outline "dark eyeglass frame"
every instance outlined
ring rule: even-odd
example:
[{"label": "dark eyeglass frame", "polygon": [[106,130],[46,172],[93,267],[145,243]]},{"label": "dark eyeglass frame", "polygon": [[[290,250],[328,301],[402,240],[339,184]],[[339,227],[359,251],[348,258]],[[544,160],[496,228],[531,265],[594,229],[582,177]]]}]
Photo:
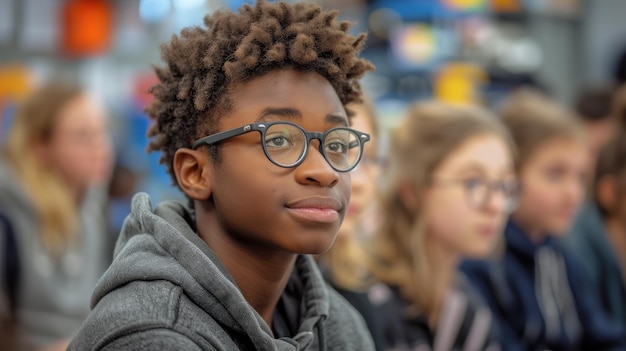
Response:
[{"label": "dark eyeglass frame", "polygon": [[[473,208],[479,210],[484,208],[489,202],[494,191],[500,191],[505,196],[507,203],[507,210],[509,213],[514,212],[517,206],[517,203],[521,189],[521,185],[518,179],[512,179],[508,181],[491,181],[481,180],[481,185],[486,186],[486,191],[483,197],[478,201],[472,198],[471,190],[468,184],[470,180],[460,178],[462,179],[431,179],[431,185],[444,185],[457,184],[462,185],[468,205]],[[505,187],[506,182],[513,185],[512,189],[507,189],[512,192],[508,196]]]},{"label": "dark eyeglass frame", "polygon": [[[363,154],[364,143],[370,140],[370,135],[348,127],[338,127],[330,129],[324,132],[315,132],[307,131],[297,124],[289,121],[273,121],[271,122],[262,122],[252,123],[236,128],[220,132],[207,136],[201,138],[195,141],[192,146],[194,150],[205,144],[212,145],[234,137],[255,131],[259,132],[261,137],[261,144],[266,157],[269,161],[278,166],[284,168],[294,168],[301,164],[307,157],[309,150],[309,144],[314,139],[320,140],[319,150],[328,164],[337,172],[347,172],[355,168],[359,163]],[[300,158],[291,164],[281,164],[272,159],[268,151],[264,141],[266,132],[271,126],[277,124],[288,124],[300,130],[306,138],[304,149]],[[353,165],[346,169],[339,169],[332,164],[324,148],[326,137],[331,133],[338,130],[344,130],[353,133],[357,136],[356,140],[348,145],[348,150],[356,147],[360,147],[358,155]]]}]

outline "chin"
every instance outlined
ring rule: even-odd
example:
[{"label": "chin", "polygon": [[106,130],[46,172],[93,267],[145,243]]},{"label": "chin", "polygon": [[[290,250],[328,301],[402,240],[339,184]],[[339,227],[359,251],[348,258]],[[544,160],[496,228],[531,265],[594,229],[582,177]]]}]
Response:
[{"label": "chin", "polygon": [[329,250],[332,246],[337,236],[333,236],[329,238],[317,237],[316,240],[312,240],[305,242],[301,242],[296,245],[298,246],[293,246],[287,250],[296,254],[306,254],[317,255],[322,254]]},{"label": "chin", "polygon": [[302,250],[299,250],[298,254],[303,254],[318,255],[323,254],[332,248],[332,243],[329,244],[323,245],[310,246]]},{"label": "chin", "polygon": [[487,245],[485,245],[477,246],[472,248],[468,248],[464,255],[465,258],[474,259],[485,259],[492,255],[495,249],[495,245],[491,244]]},{"label": "chin", "polygon": [[572,220],[568,218],[567,220],[560,221],[552,223],[548,226],[547,231],[550,235],[558,236],[562,236],[566,234],[570,229],[572,225]]}]

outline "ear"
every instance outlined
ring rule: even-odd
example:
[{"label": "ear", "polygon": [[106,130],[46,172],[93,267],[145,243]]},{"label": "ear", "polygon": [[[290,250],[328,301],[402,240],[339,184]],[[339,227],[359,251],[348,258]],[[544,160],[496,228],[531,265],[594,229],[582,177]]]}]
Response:
[{"label": "ear", "polygon": [[615,176],[611,175],[606,175],[600,178],[595,188],[595,197],[601,207],[605,209],[610,212],[615,211],[617,206],[617,185]]},{"label": "ear", "polygon": [[414,213],[417,211],[419,204],[419,200],[417,194],[413,185],[408,182],[403,182],[398,189],[398,194],[404,206],[410,211]]},{"label": "ear", "polygon": [[212,161],[208,155],[202,151],[185,148],[180,148],[175,152],[173,163],[173,168],[178,184],[182,190],[189,198],[202,201],[208,199],[212,192]]}]

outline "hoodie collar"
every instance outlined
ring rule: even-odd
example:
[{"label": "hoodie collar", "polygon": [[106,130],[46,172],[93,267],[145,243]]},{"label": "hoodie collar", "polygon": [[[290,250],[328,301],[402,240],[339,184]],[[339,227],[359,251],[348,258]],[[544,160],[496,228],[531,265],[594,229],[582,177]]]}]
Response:
[{"label": "hoodie collar", "polygon": [[542,242],[538,243],[533,242],[528,234],[513,220],[510,218],[505,228],[505,237],[508,249],[520,256],[528,259],[533,260],[538,249],[545,246],[553,246],[555,243],[555,239],[548,234]]},{"label": "hoodie collar", "polygon": [[295,337],[284,340],[275,339],[269,327],[262,318],[246,301],[231,276],[215,254],[195,232],[193,218],[189,210],[179,203],[171,201],[164,202],[153,210],[148,194],[138,193],[134,198],[132,204],[132,212],[126,220],[115,248],[115,260],[100,281],[94,292],[92,299],[92,307],[110,291],[133,281],[166,280],[182,288],[190,299],[226,328],[248,335],[251,341],[260,349],[273,349],[284,350],[303,349],[314,341],[314,328],[321,328],[321,321],[328,315],[329,299],[324,281],[312,258],[307,255],[298,256],[294,269],[299,273],[290,279],[299,279],[304,288],[301,299],[302,304],[298,332]]}]

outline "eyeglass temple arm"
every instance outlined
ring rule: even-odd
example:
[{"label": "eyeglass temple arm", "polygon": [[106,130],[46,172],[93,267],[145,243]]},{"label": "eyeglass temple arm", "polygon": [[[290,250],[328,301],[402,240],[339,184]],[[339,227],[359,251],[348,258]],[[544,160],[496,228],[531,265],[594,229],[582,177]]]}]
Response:
[{"label": "eyeglass temple arm", "polygon": [[234,137],[248,132],[252,130],[253,125],[246,125],[244,126],[225,131],[210,135],[202,138],[195,141],[192,147],[194,150],[204,144],[210,145],[232,137]]},{"label": "eyeglass temple arm", "polygon": [[360,145],[370,140],[370,136],[367,134],[361,133],[359,134],[360,140],[361,141],[354,140],[356,141],[351,142],[348,144],[348,148],[351,149]]}]

